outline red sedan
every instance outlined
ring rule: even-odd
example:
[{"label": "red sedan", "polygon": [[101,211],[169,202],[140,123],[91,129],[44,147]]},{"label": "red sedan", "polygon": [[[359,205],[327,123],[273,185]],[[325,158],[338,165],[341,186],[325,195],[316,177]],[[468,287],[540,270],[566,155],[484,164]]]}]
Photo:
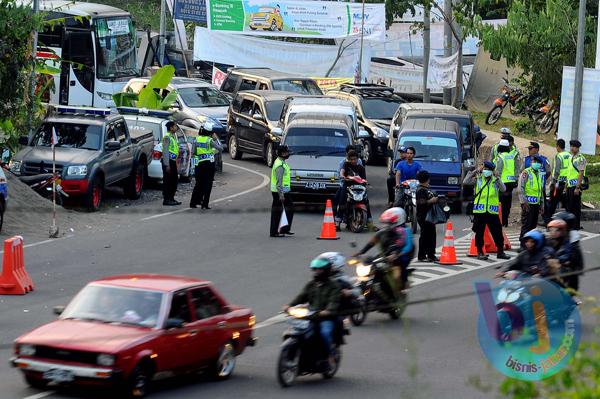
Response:
[{"label": "red sedan", "polygon": [[225,379],[232,374],[237,356],[249,345],[254,345],[253,332],[255,317],[250,309],[228,304],[210,282],[186,277],[149,274],[136,274],[110,277],[90,283],[82,289],[66,308],[57,307],[54,312],[60,315],[59,319],[23,335],[15,341],[15,355],[11,360],[12,365],[22,371],[28,384],[40,388],[49,385],[82,384],[116,387],[125,391],[128,396],[141,397],[147,393],[150,381],[154,378],[207,368],[218,379]]}]

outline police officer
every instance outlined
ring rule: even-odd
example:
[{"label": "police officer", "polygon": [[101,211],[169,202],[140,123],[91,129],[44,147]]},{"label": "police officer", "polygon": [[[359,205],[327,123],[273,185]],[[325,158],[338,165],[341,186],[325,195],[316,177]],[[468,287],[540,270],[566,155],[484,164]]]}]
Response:
[{"label": "police officer", "polygon": [[[292,200],[290,195],[291,185],[291,173],[290,168],[286,161],[289,157],[289,148],[285,145],[280,145],[277,149],[277,158],[273,164],[271,178],[271,190],[273,199],[271,212],[270,237],[282,237],[285,235],[293,235],[294,233],[290,231],[292,223],[294,210]],[[288,226],[284,227],[279,232],[279,224],[282,213],[284,209],[288,220]]]},{"label": "police officer", "polygon": [[504,242],[499,215],[500,194],[506,190],[505,185],[495,172],[496,166],[493,162],[486,161],[479,169],[468,172],[463,182],[464,185],[475,185],[473,205],[473,225],[472,229],[475,233],[475,242],[478,254],[478,259],[485,260],[489,257],[484,254],[484,233],[487,225],[495,243],[498,250],[497,255],[497,259],[510,259],[510,256],[506,255],[504,251]]},{"label": "police officer", "polygon": [[571,153],[571,159],[568,165],[567,174],[567,211],[575,215],[574,230],[581,230],[580,220],[581,218],[581,199],[583,179],[586,171],[586,159],[579,151],[581,144],[578,140],[572,140],[569,142]]},{"label": "police officer", "polygon": [[[491,150],[491,154],[490,159],[492,163],[496,163],[496,159],[498,154],[498,148],[500,145],[500,143],[496,143],[492,148]],[[512,136],[512,132],[507,128],[505,127],[500,129],[501,136],[501,140],[507,140]]]},{"label": "police officer", "polygon": [[518,171],[520,170],[520,162],[517,149],[511,147],[509,140],[505,139],[500,141],[498,148],[498,155],[496,159],[496,172],[507,189],[501,194],[502,214],[502,226],[507,227],[512,204],[512,193],[517,184]]},{"label": "police officer", "polygon": [[565,191],[567,180],[568,167],[571,162],[571,154],[565,150],[566,145],[565,140],[559,139],[556,143],[556,147],[557,153],[554,158],[554,162],[550,190],[550,199],[548,208],[546,214],[547,218],[553,215],[560,200],[566,208]]},{"label": "police officer", "polygon": [[168,206],[172,206],[181,205],[181,202],[175,200],[175,194],[177,190],[178,178],[179,173],[178,172],[177,160],[179,156],[179,145],[176,136],[178,128],[177,124],[170,120],[166,125],[167,131],[164,135],[162,143],[162,159],[161,159],[163,175],[163,205]]},{"label": "police officer", "polygon": [[213,184],[215,171],[215,151],[219,151],[223,148],[216,134],[212,132],[213,125],[208,121],[201,128],[192,149],[193,158],[195,165],[195,184],[190,203],[190,208],[196,208],[200,204],[202,209],[210,209],[209,202]]},{"label": "police officer", "polygon": [[537,227],[538,214],[543,213],[543,182],[541,169],[543,161],[540,156],[535,155],[531,158],[531,162],[530,166],[523,170],[519,178],[518,187],[518,195],[522,210],[521,219],[522,226],[519,239],[522,248],[524,248],[522,239],[525,234]]},{"label": "police officer", "polygon": [[[549,179],[551,174],[550,165],[548,159],[544,156],[539,154],[539,143],[535,142],[530,142],[530,144],[528,147],[529,154],[524,160],[523,164],[522,171],[531,166],[531,162],[533,157],[538,157],[541,163],[540,171],[542,180],[542,204],[545,212],[547,207],[546,198],[546,184]],[[549,221],[549,216],[547,217],[544,211],[544,223],[545,222]]]}]

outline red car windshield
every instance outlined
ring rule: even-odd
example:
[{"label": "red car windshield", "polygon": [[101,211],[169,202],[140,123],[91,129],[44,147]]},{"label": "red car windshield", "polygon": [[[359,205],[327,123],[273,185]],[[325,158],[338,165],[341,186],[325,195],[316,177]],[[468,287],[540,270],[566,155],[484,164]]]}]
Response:
[{"label": "red car windshield", "polygon": [[88,285],[78,294],[61,315],[61,319],[74,319],[107,323],[136,325],[151,328],[156,327],[159,320],[163,293],[154,291],[96,285]]}]

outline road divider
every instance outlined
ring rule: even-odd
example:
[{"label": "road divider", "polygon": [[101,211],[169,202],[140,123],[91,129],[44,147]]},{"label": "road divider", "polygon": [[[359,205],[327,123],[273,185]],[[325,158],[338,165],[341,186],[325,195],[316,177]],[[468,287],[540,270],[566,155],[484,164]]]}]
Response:
[{"label": "road divider", "polygon": [[23,295],[34,290],[34,286],[33,281],[25,269],[23,249],[23,238],[20,236],[15,236],[4,241],[4,248],[2,270],[0,277],[0,295]]}]

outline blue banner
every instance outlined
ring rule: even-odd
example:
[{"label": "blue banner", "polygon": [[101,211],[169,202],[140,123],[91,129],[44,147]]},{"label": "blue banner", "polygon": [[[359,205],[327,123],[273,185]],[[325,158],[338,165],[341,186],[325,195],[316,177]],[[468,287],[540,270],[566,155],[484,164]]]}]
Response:
[{"label": "blue banner", "polygon": [[205,0],[174,0],[174,18],[186,21],[190,21],[198,23],[206,23],[207,21],[206,3]]}]

